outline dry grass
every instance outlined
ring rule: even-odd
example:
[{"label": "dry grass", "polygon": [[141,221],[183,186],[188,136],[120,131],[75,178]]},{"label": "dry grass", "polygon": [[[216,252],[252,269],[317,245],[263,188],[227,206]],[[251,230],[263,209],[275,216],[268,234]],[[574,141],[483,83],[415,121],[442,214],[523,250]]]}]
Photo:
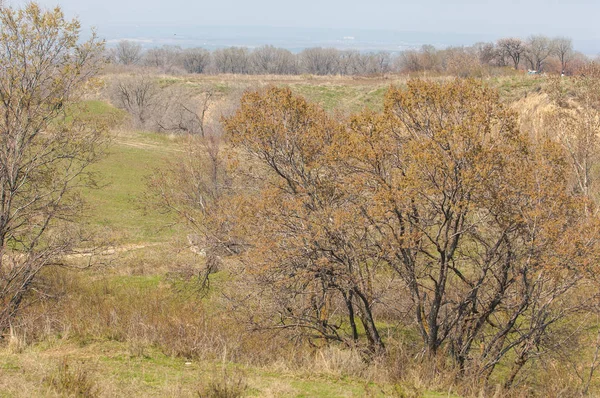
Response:
[{"label": "dry grass", "polygon": [[70,364],[67,360],[63,360],[53,372],[45,378],[44,383],[57,393],[61,395],[68,396],[92,398],[100,396],[100,390],[96,382],[91,378],[89,370],[83,367],[79,364]]},{"label": "dry grass", "polygon": [[92,343],[82,347],[65,341],[56,341],[30,346],[19,355],[0,349],[0,395],[19,397],[60,396],[76,396],[76,391],[85,391],[88,387],[99,397],[152,397],[245,396],[278,397],[298,396],[331,397],[435,396],[400,385],[377,383],[355,377],[338,377],[316,371],[306,374],[282,370],[272,366],[245,366],[226,361],[210,361],[190,360],[163,355],[158,349],[149,347],[144,357],[133,356],[124,343],[109,341]]},{"label": "dry grass", "polygon": [[198,396],[202,398],[238,398],[245,395],[248,389],[248,385],[244,374],[238,370],[228,370],[224,366],[220,372],[214,372],[211,380],[202,385],[198,391]]}]

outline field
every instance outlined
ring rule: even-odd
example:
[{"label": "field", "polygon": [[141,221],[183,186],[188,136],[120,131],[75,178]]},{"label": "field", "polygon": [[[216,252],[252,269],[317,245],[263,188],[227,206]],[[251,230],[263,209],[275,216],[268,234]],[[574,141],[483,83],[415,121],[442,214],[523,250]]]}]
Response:
[{"label": "field", "polygon": [[[424,388],[416,374],[411,382],[390,383],[382,368],[366,366],[357,354],[324,347],[305,353],[277,340],[267,342],[256,336],[241,339],[239,325],[227,330],[231,322],[219,293],[220,286],[231,278],[224,270],[212,276],[211,293],[199,295],[193,281],[176,275],[198,272],[205,260],[187,247],[187,230],[171,215],[157,211],[147,193],[147,179],[154,171],[180,159],[186,152],[186,137],[133,130],[122,121],[126,119],[101,96],[86,102],[89,114],[117,121],[111,132],[112,140],[107,156],[92,169],[100,178],[99,188],[82,191],[89,208],[83,220],[109,244],[100,265],[81,271],[51,269],[43,277],[44,283],[62,292],[55,297],[34,304],[27,309],[5,345],[0,348],[0,397],[63,396],[173,396],[210,396],[211,391],[229,391],[229,395],[319,397],[400,396],[453,397],[450,391]],[[238,98],[241,91],[271,84],[290,87],[294,92],[322,105],[329,112],[351,113],[366,107],[381,111],[384,93],[390,85],[403,85],[407,78],[340,78],[259,76],[253,77],[215,76],[186,78],[160,77],[162,85],[181,85],[216,90],[221,101]],[[540,79],[520,76],[490,79],[488,83],[498,89],[502,97],[511,102],[537,95],[544,83]],[[264,356],[254,353],[263,346]],[[281,352],[281,359],[272,358]]]}]

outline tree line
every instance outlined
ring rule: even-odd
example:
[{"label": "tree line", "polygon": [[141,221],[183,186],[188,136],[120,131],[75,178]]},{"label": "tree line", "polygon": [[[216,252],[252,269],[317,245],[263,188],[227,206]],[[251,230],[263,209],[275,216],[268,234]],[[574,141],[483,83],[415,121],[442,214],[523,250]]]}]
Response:
[{"label": "tree line", "polygon": [[438,49],[430,45],[424,45],[418,49],[405,50],[397,54],[383,51],[362,53],[356,50],[341,50],[318,47],[305,49],[297,54],[285,49],[267,45],[252,50],[244,47],[233,47],[218,49],[211,52],[202,48],[183,49],[176,46],[165,46],[144,50],[141,44],[125,40],[118,43],[116,47],[108,51],[107,56],[114,64],[154,67],[166,72],[254,74],[269,74],[292,75],[302,74],[327,75],[379,75],[391,72],[419,72],[428,71],[472,76],[497,68],[526,69],[535,72],[574,73],[588,61],[584,55],[574,50],[571,39],[563,37],[551,38],[537,34],[525,40],[517,38],[502,38],[495,42],[479,43],[469,46]]}]

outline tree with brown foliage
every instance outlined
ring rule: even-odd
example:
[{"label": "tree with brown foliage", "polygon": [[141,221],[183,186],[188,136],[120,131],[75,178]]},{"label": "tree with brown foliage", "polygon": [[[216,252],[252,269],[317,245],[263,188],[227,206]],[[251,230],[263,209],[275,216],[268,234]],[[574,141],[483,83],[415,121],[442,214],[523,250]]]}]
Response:
[{"label": "tree with brown foliage", "polygon": [[487,381],[501,363],[508,370],[502,378],[507,389],[514,385],[525,364],[560,348],[555,337],[567,317],[584,310],[584,298],[571,294],[595,263],[598,251],[598,221],[588,211],[592,203],[571,189],[571,168],[560,145],[546,137],[533,138],[517,129],[516,115],[501,103],[497,92],[471,79],[438,83],[413,79],[405,89],[390,88],[383,113],[366,110],[347,119],[336,119],[288,90],[274,87],[244,94],[238,112],[223,120],[239,188],[228,191],[227,201],[217,205],[220,220],[228,220],[220,240],[237,242],[237,288],[230,296],[253,327],[292,332],[294,337],[338,341],[352,347],[365,347],[369,353],[385,353],[386,342],[379,328],[390,312],[412,315],[412,322],[403,322],[401,327],[417,331],[422,340],[422,352],[427,359],[448,355],[460,375]]},{"label": "tree with brown foliage", "polygon": [[550,141],[534,143],[517,130],[514,115],[501,104],[496,93],[472,81],[441,83],[412,81],[406,90],[391,89],[387,96],[385,116],[358,118],[342,142],[346,143],[336,153],[354,170],[352,182],[346,185],[353,191],[371,188],[374,195],[366,201],[364,221],[377,233],[370,238],[380,246],[379,253],[405,283],[414,305],[414,319],[429,354],[434,355],[446,345],[460,369],[487,377],[507,353],[516,353],[518,358],[506,383],[510,385],[523,365],[540,351],[549,328],[578,306],[560,300],[583,276],[574,269],[586,263],[586,256],[592,255],[596,239],[588,240],[582,230],[587,224],[583,202],[568,194],[568,170],[560,148]]},{"label": "tree with brown foliage", "polygon": [[360,338],[358,322],[362,324],[369,349],[374,352],[383,349],[383,342],[374,319],[373,310],[378,294],[372,287],[382,265],[369,251],[375,248],[365,240],[367,235],[362,225],[353,222],[361,209],[352,205],[353,197],[342,196],[335,170],[329,162],[329,151],[332,140],[339,132],[341,127],[320,109],[300,98],[294,97],[289,89],[271,88],[261,93],[248,93],[243,97],[240,110],[233,117],[226,119],[225,126],[232,144],[248,153],[266,169],[255,186],[262,187],[259,197],[249,203],[243,221],[250,249],[246,252],[245,260],[254,269],[252,273],[261,288],[262,302],[271,297],[270,310],[256,315],[262,327],[308,331],[328,339],[338,340],[353,345],[359,343]]},{"label": "tree with brown foliage", "polygon": [[598,136],[600,132],[600,67],[593,62],[581,69],[581,74],[572,78],[569,82],[572,99],[567,94],[564,81],[560,78],[555,78],[550,81],[549,88],[549,93],[557,108],[550,116],[548,122],[549,130],[564,146],[571,164],[574,178],[573,186],[576,193],[581,194],[590,199],[599,200],[595,189],[597,177],[595,170],[600,154],[600,144]]}]

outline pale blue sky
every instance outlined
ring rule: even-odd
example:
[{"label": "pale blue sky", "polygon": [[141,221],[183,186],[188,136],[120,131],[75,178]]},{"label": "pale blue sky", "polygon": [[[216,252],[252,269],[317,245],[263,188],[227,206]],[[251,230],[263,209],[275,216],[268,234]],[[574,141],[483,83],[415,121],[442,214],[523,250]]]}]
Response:
[{"label": "pale blue sky", "polygon": [[[277,26],[286,27],[390,29],[404,31],[412,31],[466,33],[485,33],[497,35],[526,35],[537,33],[595,38],[600,37],[600,29],[597,20],[600,13],[600,0],[528,0],[523,1],[507,0],[458,0],[452,1],[438,0],[402,1],[380,0],[299,0],[295,1],[273,0],[135,0],[40,0],[39,3],[49,6],[59,4],[69,16],[78,15],[85,25],[121,25],[125,24],[200,25],[223,26],[241,25],[250,26]],[[24,0],[8,0],[14,5],[22,4]]]},{"label": "pale blue sky", "polygon": [[[563,35],[578,40],[600,40],[600,25],[597,21],[600,11],[600,0],[502,0],[457,0],[453,1],[435,0],[406,1],[378,0],[303,0],[292,1],[276,0],[137,0],[38,0],[42,5],[49,6],[60,5],[69,17],[78,16],[85,26],[95,26],[108,35],[112,28],[161,26],[165,27],[222,26],[256,26],[318,28],[377,29],[403,31],[466,34],[482,35],[484,40],[494,37],[512,36],[525,37],[532,34]],[[21,5],[25,0],[8,0],[8,4]]]}]

